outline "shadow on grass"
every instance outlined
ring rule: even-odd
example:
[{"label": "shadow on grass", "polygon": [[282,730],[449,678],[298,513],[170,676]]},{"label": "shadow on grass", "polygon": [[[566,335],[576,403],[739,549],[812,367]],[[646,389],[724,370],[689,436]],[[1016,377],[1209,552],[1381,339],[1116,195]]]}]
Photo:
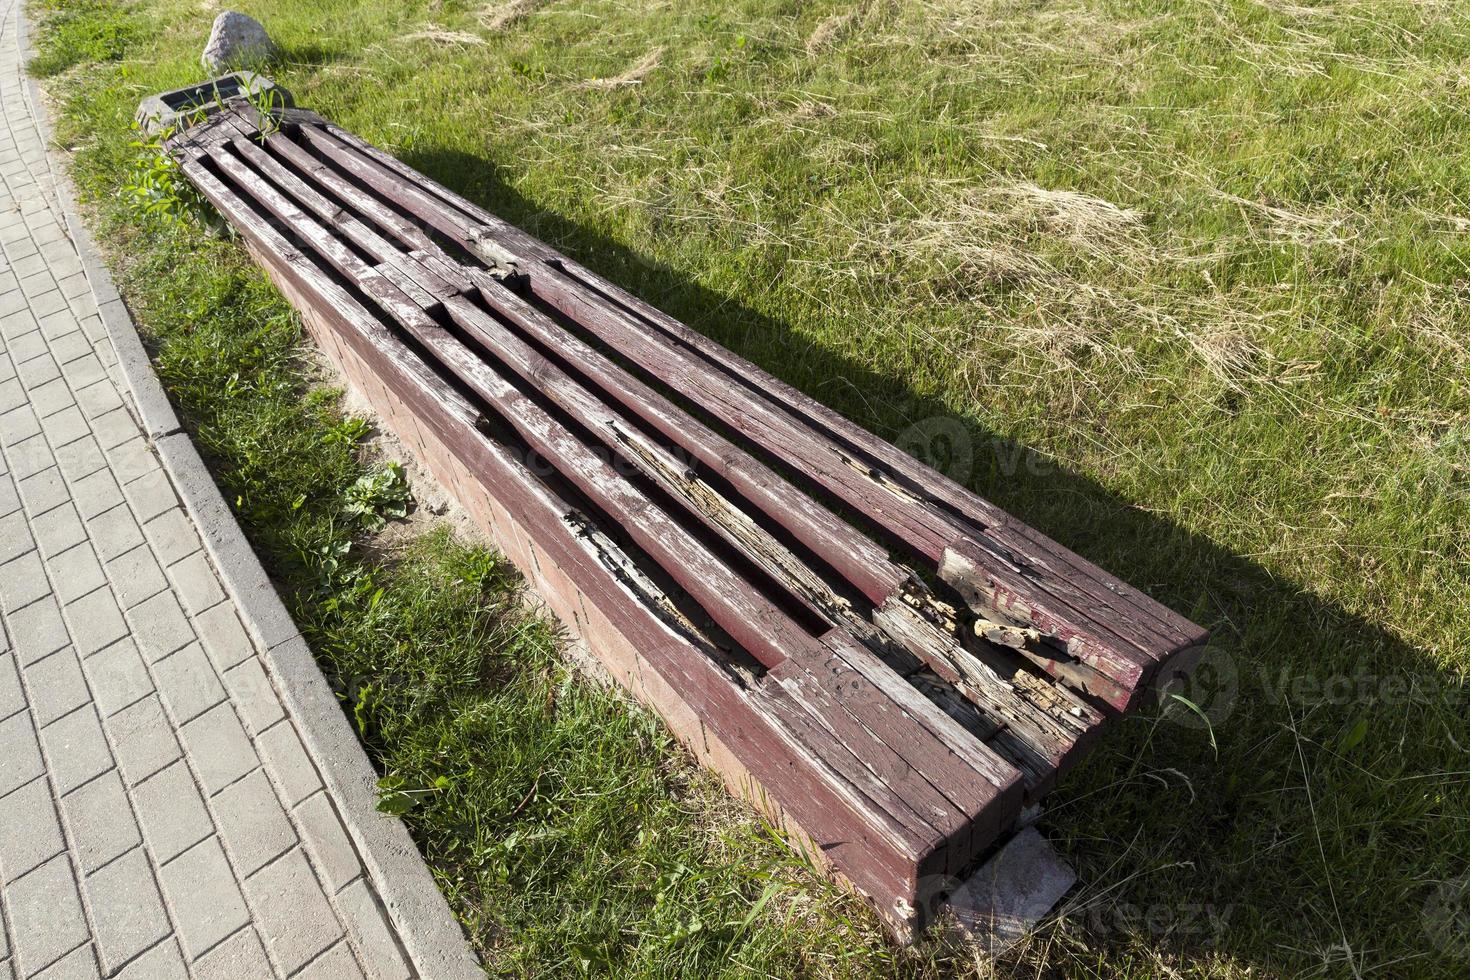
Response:
[{"label": "shadow on grass", "polygon": [[1205,975],[1229,962],[1261,972],[1347,975],[1385,965],[1395,975],[1459,977],[1470,971],[1470,939],[1466,935],[1470,796],[1464,747],[1470,748],[1470,704],[1461,679],[1377,625],[1271,576],[1264,568],[992,433],[955,417],[893,375],[877,373],[805,341],[789,327],[558,216],[539,211],[496,176],[494,164],[461,152],[417,151],[406,162],[549,243],[868,428],[923,455],[1009,512],[1213,630],[1217,638],[1190,696],[1210,722],[1189,710],[1154,712],[1121,724],[1051,798],[1041,827],[1078,865],[1082,879],[1058,919],[1014,965],[1027,973],[1096,971],[1098,947],[1110,950],[1109,970],[1132,960],[1141,970],[1175,962]]}]

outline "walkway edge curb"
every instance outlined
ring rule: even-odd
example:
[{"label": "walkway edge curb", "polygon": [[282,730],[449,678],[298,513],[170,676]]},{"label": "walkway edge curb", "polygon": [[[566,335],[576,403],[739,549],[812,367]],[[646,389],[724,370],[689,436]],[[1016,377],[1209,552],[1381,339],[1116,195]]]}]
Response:
[{"label": "walkway edge curb", "polygon": [[[129,389],[145,429],[262,656],[310,756],[339,809],[349,833],[398,936],[419,975],[440,980],[484,977],[484,972],[402,821],[377,811],[376,774],[329,685],[169,401],[133,321],[79,213],[75,191],[63,158],[53,147],[53,126],[36,80],[26,78],[27,91],[45,143],[60,206],[117,357],[117,367]],[[26,62],[35,55],[23,9],[17,9],[20,41]]]}]

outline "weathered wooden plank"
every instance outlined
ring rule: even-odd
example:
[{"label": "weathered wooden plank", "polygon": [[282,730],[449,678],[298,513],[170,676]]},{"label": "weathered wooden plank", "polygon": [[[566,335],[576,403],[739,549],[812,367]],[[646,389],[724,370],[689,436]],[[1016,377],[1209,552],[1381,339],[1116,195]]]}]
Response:
[{"label": "weathered wooden plank", "polygon": [[[679,692],[683,704],[706,723],[716,738],[736,751],[756,784],[756,797],[770,791],[824,855],[839,862],[843,875],[880,901],[880,909],[900,930],[915,927],[914,910],[921,878],[936,873],[934,862],[942,850],[935,841],[917,842],[893,832],[890,816],[804,742],[796,730],[812,723],[791,718],[782,701],[744,691],[656,617],[611,574],[586,536],[568,533],[572,525],[557,516],[575,513],[542,489],[521,464],[474,430],[475,411],[422,365],[387,329],[196,161],[187,161],[182,168],[204,195],[239,228],[262,263],[311,320],[325,320],[394,395],[408,403],[413,418],[423,420],[475,469],[486,474],[522,526],[537,526],[547,548],[572,571],[593,606],[605,612],[636,644],[660,679]],[[574,616],[563,595],[550,594],[570,622]]]}]

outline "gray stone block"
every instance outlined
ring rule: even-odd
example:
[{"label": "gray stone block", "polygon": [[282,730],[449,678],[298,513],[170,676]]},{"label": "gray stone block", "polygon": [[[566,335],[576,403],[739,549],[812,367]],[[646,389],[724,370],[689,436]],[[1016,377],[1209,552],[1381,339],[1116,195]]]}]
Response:
[{"label": "gray stone block", "polygon": [[142,849],[138,848],[110,863],[86,879],[84,886],[93,926],[93,935],[104,972],[109,975],[120,969],[122,965],[167,936],[171,928],[149,863]]},{"label": "gray stone block", "polygon": [[172,912],[186,956],[194,959],[249,923],[249,913],[238,885],[217,839],[209,838],[161,867],[160,877],[168,905]]},{"label": "gray stone block", "polygon": [[12,646],[22,665],[32,662],[60,649],[71,641],[60,610],[53,597],[48,596],[29,604],[18,610],[7,610],[6,623]]},{"label": "gray stone block", "polygon": [[106,570],[108,577],[113,583],[122,607],[128,609],[157,595],[169,586],[161,567],[145,542],[108,561]]},{"label": "gray stone block", "polygon": [[182,727],[184,740],[189,750],[190,758],[207,793],[211,795],[241,777],[258,765],[258,759],[243,728],[230,704],[224,703],[210,710]]},{"label": "gray stone block", "polygon": [[176,597],[170,591],[163,591],[128,610],[128,618],[132,625],[135,639],[146,660],[152,663],[178,650],[195,639],[194,631],[190,626]]},{"label": "gray stone block", "polygon": [[24,667],[24,673],[31,696],[31,707],[35,723],[43,729],[54,721],[88,703],[92,698],[75,651],[68,647]]},{"label": "gray stone block", "polygon": [[314,960],[292,980],[359,980],[365,976],[346,941],[341,941]]},{"label": "gray stone block", "polygon": [[[176,941],[169,941],[160,944],[130,963],[116,975],[116,980],[189,980],[189,973]],[[238,974],[238,980],[242,980],[250,974]]]},{"label": "gray stone block", "polygon": [[300,849],[296,849],[259,871],[246,881],[245,889],[255,916],[255,923],[269,952],[286,973],[294,973],[341,938],[343,930]]},{"label": "gray stone block", "polygon": [[66,606],[66,615],[75,644],[79,652],[85,657],[121,639],[128,634],[127,626],[117,602],[109,587],[104,586],[93,591]]},{"label": "gray stone block", "polygon": [[245,978],[268,977],[275,975],[258,936],[253,928],[246,928],[235,934],[193,964],[193,980],[241,980]]},{"label": "gray stone block", "polygon": [[321,792],[313,795],[296,807],[294,812],[308,853],[326,889],[334,894],[361,875],[363,870],[360,860],[346,832],[336,808],[326,793]]},{"label": "gray stone block", "polygon": [[383,910],[376,896],[363,878],[348,886],[339,893],[336,900],[341,916],[358,951],[366,974],[372,980],[411,980],[415,976],[390,928]]},{"label": "gray stone block", "polygon": [[258,658],[251,656],[225,673],[225,681],[237,710],[249,731],[256,736],[286,717],[280,701]]},{"label": "gray stone block", "polygon": [[0,796],[11,792],[42,774],[45,770],[39,746],[29,713],[19,712],[0,722]]},{"label": "gray stone block", "polygon": [[0,882],[14,881],[65,850],[60,824],[48,781],[38,777],[0,799]]},{"label": "gray stone block", "polygon": [[90,518],[86,524],[96,551],[104,560],[119,556],[144,542],[144,533],[139,523],[125,503],[120,503]]},{"label": "gray stone block", "polygon": [[157,678],[160,694],[175,724],[181,726],[225,700],[226,694],[201,646],[195,641],[155,664],[154,673]]},{"label": "gray stone block", "polygon": [[68,502],[32,520],[31,528],[41,552],[48,556],[57,554],[85,540],[86,532],[74,506]]},{"label": "gray stone block", "polygon": [[991,957],[1001,956],[1019,941],[1045,917],[1076,881],[1076,874],[1033,826],[1019,832],[949,897],[947,905],[959,927]]},{"label": "gray stone block", "polygon": [[52,963],[85,941],[89,934],[69,859],[63,853],[9,884],[5,894],[15,946],[15,956],[22,975],[29,976]]},{"label": "gray stone block", "polygon": [[41,730],[41,740],[49,766],[49,771],[57,793],[63,795],[112,768],[113,761],[101,724],[92,706],[86,706],[63,717]]},{"label": "gray stone block", "polygon": [[219,792],[210,802],[220,830],[220,836],[238,874],[247,877],[287,851],[297,842],[296,834],[269,781],[262,770],[258,769]]},{"label": "gray stone block", "polygon": [[168,575],[184,606],[191,615],[197,615],[221,602],[226,597],[202,549],[169,567]]},{"label": "gray stone block", "polygon": [[257,737],[256,746],[282,798],[288,806],[294,806],[322,787],[322,781],[307,753],[292,723],[288,719],[273,726]]},{"label": "gray stone block", "polygon": [[106,576],[91,544],[84,542],[47,560],[57,598],[65,605],[74,601],[103,586],[106,582]]},{"label": "gray stone block", "polygon": [[124,638],[86,658],[83,662],[84,670],[90,680],[99,712],[105,718],[131,705],[154,691],[154,684],[135,645],[130,638]]},{"label": "gray stone block", "polygon": [[164,863],[213,834],[214,829],[201,793],[185,763],[181,761],[172,764],[132,789],[138,818],[148,847],[158,862]]},{"label": "gray stone block", "polygon": [[177,739],[157,696],[149,696],[109,717],[105,723],[116,750],[117,761],[129,785],[135,785],[183,756]]},{"label": "gray stone block", "polygon": [[113,770],[85,784],[64,797],[60,803],[75,855],[83,873],[89,873],[134,848],[142,841],[119,775]]}]

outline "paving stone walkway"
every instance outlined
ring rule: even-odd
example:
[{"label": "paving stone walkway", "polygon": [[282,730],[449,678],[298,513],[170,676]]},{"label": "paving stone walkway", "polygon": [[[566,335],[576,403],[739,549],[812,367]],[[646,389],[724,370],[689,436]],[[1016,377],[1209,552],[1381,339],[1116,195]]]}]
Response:
[{"label": "paving stone walkway", "polygon": [[409,976],[410,970],[330,797],[161,463],[137,422],[87,278],[60,211],[48,160],[23,81],[15,0],[0,0],[0,428],[0,873],[0,978],[320,977]]}]

